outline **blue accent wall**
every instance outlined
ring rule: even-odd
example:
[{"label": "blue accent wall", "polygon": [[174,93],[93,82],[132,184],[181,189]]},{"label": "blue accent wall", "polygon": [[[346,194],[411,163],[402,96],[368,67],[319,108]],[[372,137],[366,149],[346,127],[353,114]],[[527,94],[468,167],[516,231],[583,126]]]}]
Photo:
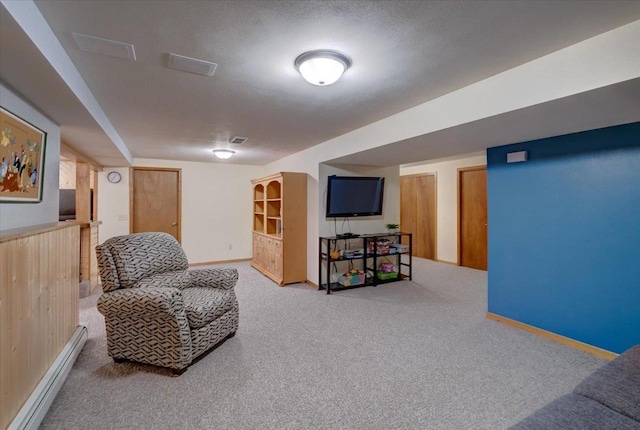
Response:
[{"label": "blue accent wall", "polygon": [[[614,352],[619,353],[640,342],[640,122],[487,149],[489,239],[488,296],[488,311]],[[528,150],[528,162],[506,164],[506,153]]]}]

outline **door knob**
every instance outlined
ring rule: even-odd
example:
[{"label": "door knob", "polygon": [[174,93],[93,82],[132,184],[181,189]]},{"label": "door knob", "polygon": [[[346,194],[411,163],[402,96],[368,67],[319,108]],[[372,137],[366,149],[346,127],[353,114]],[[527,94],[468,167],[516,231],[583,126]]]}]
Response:
[{"label": "door knob", "polygon": [[173,222],[172,225],[172,226],[176,226],[177,224],[177,222]]}]

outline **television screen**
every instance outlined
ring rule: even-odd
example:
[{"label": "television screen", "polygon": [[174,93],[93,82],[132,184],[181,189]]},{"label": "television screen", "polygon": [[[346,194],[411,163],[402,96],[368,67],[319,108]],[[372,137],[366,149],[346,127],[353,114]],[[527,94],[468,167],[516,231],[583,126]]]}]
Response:
[{"label": "television screen", "polygon": [[363,177],[329,176],[328,183],[326,217],[348,217],[382,215],[382,211],[384,182],[384,177]]}]

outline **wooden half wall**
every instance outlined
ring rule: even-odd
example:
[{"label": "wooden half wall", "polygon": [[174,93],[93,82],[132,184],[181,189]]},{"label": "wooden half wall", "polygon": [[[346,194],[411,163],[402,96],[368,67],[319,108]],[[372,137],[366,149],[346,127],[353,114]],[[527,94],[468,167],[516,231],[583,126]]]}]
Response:
[{"label": "wooden half wall", "polygon": [[0,233],[0,429],[8,427],[77,329],[79,312],[78,304],[80,225],[73,222],[65,222],[44,225],[24,229],[8,230]]}]

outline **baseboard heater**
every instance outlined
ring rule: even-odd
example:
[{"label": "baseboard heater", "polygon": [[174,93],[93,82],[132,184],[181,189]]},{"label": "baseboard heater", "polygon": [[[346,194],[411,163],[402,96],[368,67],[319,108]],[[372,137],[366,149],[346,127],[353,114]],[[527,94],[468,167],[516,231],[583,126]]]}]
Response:
[{"label": "baseboard heater", "polygon": [[76,359],[83,347],[87,339],[88,335],[86,326],[79,326],[51,366],[31,395],[27,400],[8,428],[8,430],[36,430],[39,426],[70,371]]}]

